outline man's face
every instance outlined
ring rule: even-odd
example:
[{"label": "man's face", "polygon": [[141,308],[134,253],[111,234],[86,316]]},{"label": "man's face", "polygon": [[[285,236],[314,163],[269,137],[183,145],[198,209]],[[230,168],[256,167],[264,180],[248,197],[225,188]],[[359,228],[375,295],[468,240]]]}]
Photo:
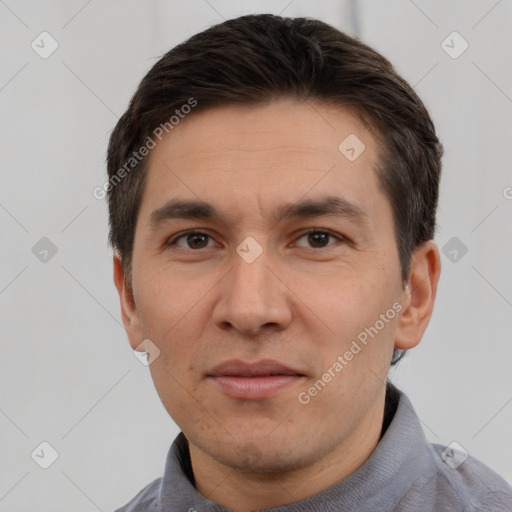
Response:
[{"label": "man's face", "polygon": [[[163,404],[196,450],[227,466],[275,472],[303,466],[326,455],[369,425],[382,420],[383,391],[398,326],[398,311],[405,299],[390,203],[380,188],[375,171],[378,156],[376,139],[349,110],[283,100],[264,106],[226,106],[193,114],[184,120],[152,150],[135,233],[132,279],[134,302],[128,332],[133,348],[149,338],[161,352],[149,368]],[[267,376],[248,376],[249,369],[215,369],[223,362],[257,363],[272,359],[291,371],[267,371]],[[209,203],[216,215],[185,215],[186,208],[163,208],[171,201]],[[291,206],[304,202],[325,204],[326,199],[338,198],[338,208],[295,208]],[[256,367],[255,373],[264,374],[267,366]]]}]

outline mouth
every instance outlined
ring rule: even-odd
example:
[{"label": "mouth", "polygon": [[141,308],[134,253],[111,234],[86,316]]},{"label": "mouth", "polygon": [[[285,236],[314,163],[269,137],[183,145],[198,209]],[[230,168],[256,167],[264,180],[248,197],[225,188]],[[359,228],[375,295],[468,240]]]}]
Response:
[{"label": "mouth", "polygon": [[272,360],[264,360],[250,364],[240,360],[229,360],[217,366],[207,375],[220,389],[224,394],[237,399],[255,400],[269,398],[303,380],[306,376],[297,369],[291,368]]}]

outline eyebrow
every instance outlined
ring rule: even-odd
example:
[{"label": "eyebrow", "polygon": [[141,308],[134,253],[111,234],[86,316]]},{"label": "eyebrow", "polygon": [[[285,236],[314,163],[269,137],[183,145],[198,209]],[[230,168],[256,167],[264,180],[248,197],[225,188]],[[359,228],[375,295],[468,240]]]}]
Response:
[{"label": "eyebrow", "polygon": [[[360,207],[339,196],[327,196],[316,199],[308,199],[293,203],[287,203],[275,209],[271,216],[272,220],[278,222],[286,220],[308,218],[324,215],[344,217],[364,226],[369,223],[369,215]],[[193,219],[214,220],[225,222],[224,216],[210,203],[198,200],[192,200],[172,199],[163,206],[153,211],[150,216],[150,225],[152,229],[157,229],[164,221],[176,219]]]}]

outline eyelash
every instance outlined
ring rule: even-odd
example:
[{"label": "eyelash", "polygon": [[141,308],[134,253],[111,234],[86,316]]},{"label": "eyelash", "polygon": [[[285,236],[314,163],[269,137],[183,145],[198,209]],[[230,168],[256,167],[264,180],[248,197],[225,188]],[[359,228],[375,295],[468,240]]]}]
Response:
[{"label": "eyelash", "polygon": [[[336,239],[341,242],[348,242],[348,239],[341,235],[331,231],[327,229],[315,228],[310,228],[300,234],[297,240],[312,233],[323,233],[328,235],[331,237]],[[211,239],[213,239],[213,237],[207,233],[199,230],[189,230],[178,234],[169,240],[166,244],[167,247],[171,247],[177,245],[176,242],[180,239],[187,236],[197,234],[201,235],[205,235]],[[331,246],[333,244],[329,244],[326,246],[317,248],[311,247],[311,249],[325,249]],[[200,249],[187,249],[195,252],[199,252],[202,248]]]}]

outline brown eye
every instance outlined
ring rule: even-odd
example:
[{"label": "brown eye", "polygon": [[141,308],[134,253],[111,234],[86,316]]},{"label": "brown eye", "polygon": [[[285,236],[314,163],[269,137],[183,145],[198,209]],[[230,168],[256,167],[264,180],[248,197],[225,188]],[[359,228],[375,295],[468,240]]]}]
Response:
[{"label": "brown eye", "polygon": [[169,246],[176,245],[182,248],[189,249],[200,249],[208,247],[208,243],[213,241],[209,235],[205,233],[199,232],[188,232],[176,237],[173,241],[168,244]]},{"label": "brown eye", "polygon": [[[307,232],[300,236],[298,240],[306,239],[307,243],[306,247],[317,248],[322,248],[327,247],[333,244],[337,240],[341,242],[342,238],[327,231],[317,230],[312,230]],[[306,246],[297,242],[293,245],[303,247]]]},{"label": "brown eye", "polygon": [[310,233],[306,236],[308,236],[308,242],[314,247],[323,247],[330,244],[328,244],[330,236],[328,233],[320,232],[313,232],[315,233]]}]

